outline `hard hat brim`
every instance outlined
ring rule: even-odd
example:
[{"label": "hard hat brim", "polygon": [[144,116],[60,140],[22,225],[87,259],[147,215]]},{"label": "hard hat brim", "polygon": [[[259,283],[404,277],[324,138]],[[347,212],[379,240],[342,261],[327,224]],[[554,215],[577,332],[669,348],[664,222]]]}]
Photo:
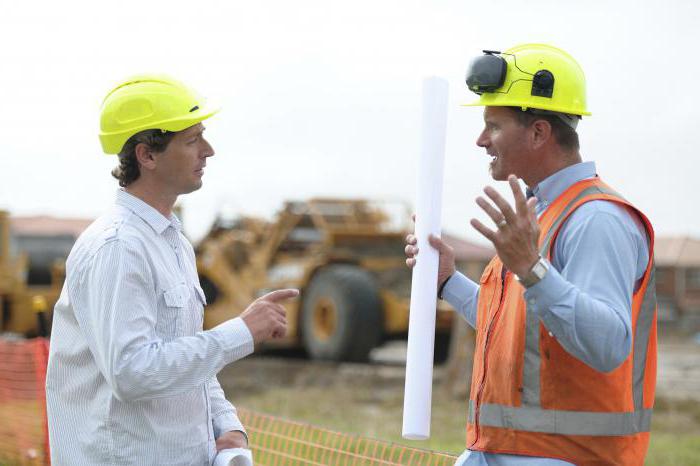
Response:
[{"label": "hard hat brim", "polygon": [[197,124],[209,118],[220,111],[221,106],[211,103],[205,103],[203,106],[183,116],[168,120],[150,123],[141,127],[131,128],[127,131],[122,132],[102,133],[99,136],[104,153],[109,155],[114,154],[118,154],[122,149],[124,145],[131,136],[145,130],[154,129],[159,129],[164,131],[179,132]]},{"label": "hard hat brim", "polygon": [[497,107],[519,107],[523,109],[533,108],[534,109],[545,110],[562,113],[584,116],[591,116],[592,112],[581,111],[577,112],[573,112],[569,109],[558,108],[554,106],[543,105],[539,105],[536,107],[531,104],[524,103],[520,105],[516,102],[501,103],[495,102],[490,102],[486,103],[481,101],[481,99],[476,101],[467,103],[460,104],[461,107],[490,106]]}]

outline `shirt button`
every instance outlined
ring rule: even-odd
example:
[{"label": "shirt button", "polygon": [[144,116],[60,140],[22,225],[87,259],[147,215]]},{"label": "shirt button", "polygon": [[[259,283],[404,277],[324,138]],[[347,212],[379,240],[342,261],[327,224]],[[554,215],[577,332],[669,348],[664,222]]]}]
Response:
[{"label": "shirt button", "polygon": [[551,337],[553,337],[553,333],[551,332],[552,331],[548,332],[548,335]]}]

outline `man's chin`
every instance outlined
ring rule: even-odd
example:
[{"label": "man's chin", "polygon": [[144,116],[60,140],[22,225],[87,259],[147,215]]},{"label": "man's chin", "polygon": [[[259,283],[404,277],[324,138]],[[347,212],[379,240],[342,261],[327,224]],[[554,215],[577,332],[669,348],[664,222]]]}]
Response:
[{"label": "man's chin", "polygon": [[494,181],[507,181],[508,175],[503,173],[497,169],[495,169],[492,167],[490,167],[489,170],[490,175]]},{"label": "man's chin", "polygon": [[181,194],[188,194],[198,190],[202,187],[203,183],[200,179],[198,182],[194,183],[181,192]]}]

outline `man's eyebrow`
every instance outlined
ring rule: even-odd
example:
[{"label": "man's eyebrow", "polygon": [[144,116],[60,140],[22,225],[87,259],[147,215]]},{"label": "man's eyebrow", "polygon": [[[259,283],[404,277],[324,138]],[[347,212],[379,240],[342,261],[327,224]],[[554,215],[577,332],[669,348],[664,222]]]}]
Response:
[{"label": "man's eyebrow", "polygon": [[200,129],[194,130],[187,136],[189,137],[193,137],[201,135],[206,129],[206,127],[202,126]]}]

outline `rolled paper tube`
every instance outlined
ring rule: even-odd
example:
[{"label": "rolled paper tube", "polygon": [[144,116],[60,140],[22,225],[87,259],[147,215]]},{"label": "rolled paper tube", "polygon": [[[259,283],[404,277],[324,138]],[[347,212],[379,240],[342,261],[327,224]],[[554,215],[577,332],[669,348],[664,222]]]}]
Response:
[{"label": "rolled paper tube", "polygon": [[447,80],[434,77],[423,80],[422,144],[418,170],[415,232],[419,249],[416,265],[413,269],[410,308],[402,436],[411,440],[424,440],[430,437],[431,400],[432,392],[434,340],[435,331],[439,254],[428,242],[428,235],[440,236],[441,223],[443,173],[446,135],[448,88]]},{"label": "rolled paper tube", "polygon": [[223,449],[217,453],[213,466],[253,466],[253,459],[251,450],[244,448],[234,448],[230,449]]}]

